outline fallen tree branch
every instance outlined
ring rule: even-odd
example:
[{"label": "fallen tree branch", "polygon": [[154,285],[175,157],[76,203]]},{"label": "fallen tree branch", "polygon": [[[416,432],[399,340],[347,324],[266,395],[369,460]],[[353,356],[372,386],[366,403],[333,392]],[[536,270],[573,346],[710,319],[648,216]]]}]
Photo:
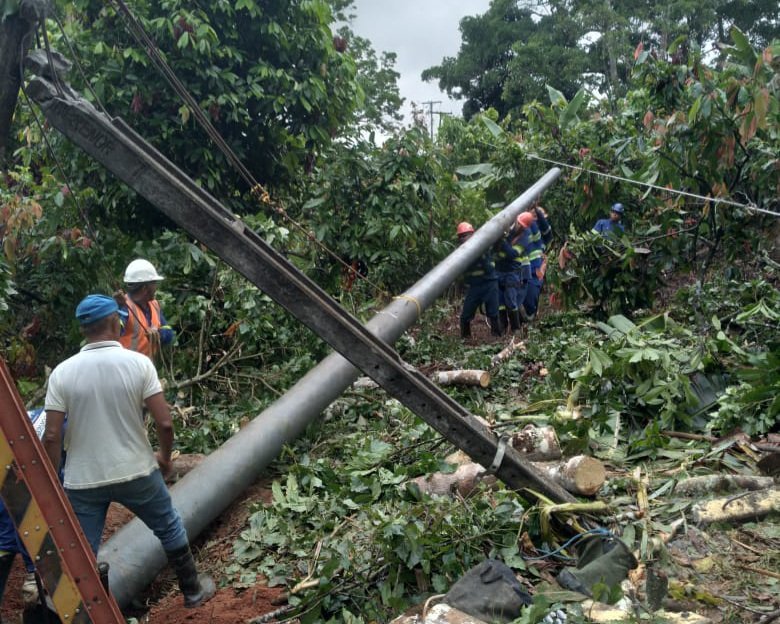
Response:
[{"label": "fallen tree branch", "polygon": [[442,386],[460,385],[469,386],[476,386],[486,388],[490,383],[491,377],[489,372],[482,370],[477,370],[459,369],[461,370],[437,371],[433,376],[433,380],[438,384]]},{"label": "fallen tree branch", "polygon": [[178,390],[195,385],[211,377],[223,367],[232,360],[233,356],[239,351],[243,344],[236,341],[220,358],[211,368],[204,372],[200,373],[189,379],[169,384],[166,386],[166,390]]},{"label": "fallen tree branch", "polygon": [[733,497],[715,499],[699,503],[693,506],[692,511],[694,522],[702,524],[707,524],[715,522],[735,522],[744,520],[761,518],[773,512],[780,511],[780,489],[775,487],[768,490],[749,492],[737,499]]},{"label": "fallen tree branch", "polygon": [[497,367],[502,363],[511,357],[516,350],[525,351],[525,343],[521,341],[516,343],[514,335],[508,345],[502,350],[491,358],[490,368],[493,369]]},{"label": "fallen tree branch", "polygon": [[661,435],[668,437],[696,441],[717,442],[719,439],[713,436],[685,432],[667,431],[660,431]]},{"label": "fallen tree branch", "polygon": [[771,488],[775,480],[771,477],[740,475],[727,475],[713,474],[696,476],[680,481],[674,487],[674,493],[684,496],[696,496],[713,492],[725,492],[739,490],[746,490],[753,491]]},{"label": "fallen tree branch", "polygon": [[772,577],[770,578],[780,579],[780,573],[774,572],[767,570],[744,565],[742,564],[736,564],[736,567],[741,569],[765,576]]},{"label": "fallen tree branch", "polygon": [[271,621],[276,619],[280,616],[285,614],[294,609],[294,607],[290,605],[286,605],[282,607],[273,611],[256,617],[249,620],[246,620],[246,624],[264,624]]}]

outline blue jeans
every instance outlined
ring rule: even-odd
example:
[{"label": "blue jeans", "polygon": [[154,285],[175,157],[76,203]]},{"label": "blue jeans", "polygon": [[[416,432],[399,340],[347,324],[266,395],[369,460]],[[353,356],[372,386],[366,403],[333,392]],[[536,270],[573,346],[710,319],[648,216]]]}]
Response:
[{"label": "blue jeans", "polygon": [[188,539],[180,516],[174,507],[167,487],[158,469],[148,476],[135,479],[130,481],[86,489],[66,489],[66,493],[93,552],[97,554],[109,505],[113,502],[118,502],[130,510],[149,527],[160,541],[166,553],[188,545]]}]

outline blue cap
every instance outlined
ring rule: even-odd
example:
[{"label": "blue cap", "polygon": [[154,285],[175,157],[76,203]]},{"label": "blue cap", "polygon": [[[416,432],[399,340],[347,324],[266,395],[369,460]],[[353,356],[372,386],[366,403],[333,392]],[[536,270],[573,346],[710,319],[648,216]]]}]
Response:
[{"label": "blue cap", "polygon": [[119,313],[121,317],[126,318],[127,313],[122,314],[115,300],[111,297],[99,294],[90,294],[83,299],[77,306],[75,315],[80,324],[84,325],[91,324],[115,313]]},{"label": "blue cap", "polygon": [[623,214],[624,210],[624,206],[620,203],[616,203],[612,205],[611,210],[611,211],[615,212],[619,214]]}]

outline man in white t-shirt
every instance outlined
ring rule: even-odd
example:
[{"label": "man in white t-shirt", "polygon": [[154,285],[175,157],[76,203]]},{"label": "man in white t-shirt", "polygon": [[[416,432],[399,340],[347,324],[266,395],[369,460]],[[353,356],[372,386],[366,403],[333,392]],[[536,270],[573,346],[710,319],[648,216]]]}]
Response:
[{"label": "man in white t-shirt", "polygon": [[[112,501],[119,502],[138,516],[158,537],[178,578],[186,607],[197,607],[215,594],[215,584],[209,576],[198,574],[181,518],[173,505],[163,478],[171,469],[171,453],[174,435],[172,420],[154,365],[148,357],[126,349],[118,342],[121,326],[118,306],[113,298],[103,295],[89,295],[77,306],[76,315],[87,343],[80,352],[58,365],[50,376],[45,404],[47,416],[44,445],[52,464],[57,466],[62,452],[62,431],[65,414],[69,415],[64,440],[67,453],[64,471],[64,488],[93,551],[97,554],[108,508]],[[142,411],[146,406],[156,425],[159,451],[155,454],[147,438]]]}]

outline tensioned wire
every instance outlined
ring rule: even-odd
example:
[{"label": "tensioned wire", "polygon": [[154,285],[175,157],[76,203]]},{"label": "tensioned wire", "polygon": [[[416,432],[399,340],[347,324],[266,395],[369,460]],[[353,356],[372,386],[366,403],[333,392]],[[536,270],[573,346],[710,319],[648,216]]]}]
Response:
[{"label": "tensioned wire", "polygon": [[[362,275],[287,213],[283,207],[272,202],[269,194],[261,184],[255,180],[249,171],[213,126],[200,107],[162,57],[153,41],[122,0],[114,0],[118,6],[120,15],[124,18],[129,31],[139,45],[145,49],[151,61],[186,104],[198,122],[249,186],[252,196],[268,206],[288,221],[350,273],[363,280],[381,293],[389,296],[386,290],[368,278]],[[68,37],[59,16],[55,13],[54,18],[72,54],[73,60],[87,87],[93,96],[98,107],[104,114],[108,114],[99,98],[92,88],[81,65],[77,52]],[[58,92],[62,95],[63,89],[51,58],[51,53],[44,27],[44,35],[46,52],[52,67],[53,81]],[[94,234],[83,210],[76,199],[83,218],[93,238]],[[37,123],[48,146],[48,141],[39,122]],[[59,167],[61,174],[65,177],[64,171]],[[54,155],[50,145],[48,150]],[[28,105],[32,105],[27,97]],[[66,182],[69,188],[73,186]]]},{"label": "tensioned wire", "polygon": [[780,212],[773,211],[759,207],[754,204],[746,204],[723,198],[705,196],[687,191],[664,187],[654,184],[631,179],[621,176],[597,171],[579,166],[561,162],[529,153],[524,155],[531,159],[582,172],[635,185],[642,186],[667,193],[688,197],[716,204],[722,204],[740,208],[750,211],[758,212],[768,214],[776,217],[780,217]]},{"label": "tensioned wire", "polygon": [[[234,168],[250,187],[252,196],[269,206],[341,265],[350,273],[365,281],[379,291],[384,292],[382,288],[358,272],[302,225],[292,218],[283,207],[272,201],[268,192],[252,175],[207,117],[198,104],[161,55],[157,46],[123,0],[110,0],[117,6],[119,14],[123,16],[130,33],[145,50],[153,63],[176,92],[184,101],[196,119]],[[630,184],[646,187],[666,193],[693,198],[701,201],[727,205],[779,217],[780,213],[759,207],[753,204],[745,204],[724,198],[708,197],[687,191],[674,189],[613,174],[601,172],[539,156],[535,154],[525,154],[528,158],[570,169]],[[66,35],[59,19],[56,19],[61,31],[72,52],[74,51]],[[85,75],[75,54],[74,60],[83,77]],[[93,91],[93,95],[102,110],[102,104]],[[90,90],[89,81],[85,81]]]},{"label": "tensioned wire", "polygon": [[198,122],[233,167],[249,186],[251,195],[260,202],[268,206],[302,233],[305,237],[316,245],[351,274],[369,284],[380,293],[389,295],[386,290],[359,272],[321,241],[308,229],[291,217],[281,204],[272,200],[267,190],[258,182],[214,126],[199,105],[162,56],[158,48],[143,26],[123,0],[110,0],[116,7],[118,12],[124,19],[128,30],[169,84],[184,102]]}]

